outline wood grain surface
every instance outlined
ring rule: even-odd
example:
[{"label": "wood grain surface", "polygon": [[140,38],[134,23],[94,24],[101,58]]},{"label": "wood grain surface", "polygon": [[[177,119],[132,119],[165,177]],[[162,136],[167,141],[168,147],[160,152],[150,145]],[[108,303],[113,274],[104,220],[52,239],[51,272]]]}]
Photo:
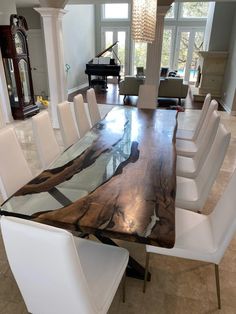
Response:
[{"label": "wood grain surface", "polygon": [[[174,246],[175,236],[175,203],[176,181],[176,164],[175,135],[177,124],[176,119],[177,115],[176,111],[168,110],[151,110],[127,109],[121,108],[116,121],[121,113],[125,116],[113,125],[105,121],[111,121],[112,112],[106,117],[99,137],[91,147],[75,160],[80,164],[74,168],[77,173],[85,165],[89,167],[99,155],[116,146],[121,139],[121,129],[130,141],[130,154],[115,170],[113,175],[89,194],[67,206],[45,213],[38,212],[36,220],[40,222],[50,221],[59,222],[76,229],[105,236],[161,246],[170,248]],[[59,174],[61,179],[64,175],[64,168]],[[19,193],[30,190],[26,186]],[[69,172],[68,176],[73,174]]]}]

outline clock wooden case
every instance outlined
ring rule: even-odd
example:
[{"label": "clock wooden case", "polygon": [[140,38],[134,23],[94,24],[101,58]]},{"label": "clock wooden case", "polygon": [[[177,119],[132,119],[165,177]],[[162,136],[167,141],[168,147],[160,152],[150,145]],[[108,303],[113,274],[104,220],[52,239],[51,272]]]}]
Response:
[{"label": "clock wooden case", "polygon": [[34,95],[31,71],[27,40],[27,33],[28,27],[25,19],[23,16],[11,15],[10,20],[10,25],[4,25],[0,26],[0,43],[4,67],[8,91],[12,113],[14,119],[23,119],[28,116],[35,114],[40,110],[34,101]]}]

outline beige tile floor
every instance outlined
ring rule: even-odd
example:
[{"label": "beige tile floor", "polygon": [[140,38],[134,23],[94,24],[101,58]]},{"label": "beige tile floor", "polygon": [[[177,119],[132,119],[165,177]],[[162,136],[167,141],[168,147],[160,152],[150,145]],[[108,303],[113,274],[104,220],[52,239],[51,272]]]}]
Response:
[{"label": "beige tile floor", "polygon": [[[152,281],[148,283],[146,295],[142,293],[142,281],[134,279],[127,278],[126,293],[126,303],[122,303],[121,298],[121,289],[119,289],[109,310],[109,314],[122,313],[128,314],[177,313],[218,313],[214,277],[214,267],[210,264],[201,262],[163,256],[160,256],[152,254],[150,262]],[[1,238],[0,239],[0,314],[19,314],[28,313],[19,291],[9,268]],[[224,112],[221,112],[221,120],[231,132],[232,136],[229,148],[223,165],[205,206],[203,212],[208,214],[213,209],[223,190],[229,179],[230,175],[236,166],[236,117],[233,117]],[[218,312],[227,314],[236,313],[236,236],[229,247],[220,265],[221,294],[222,300],[222,310]],[[26,157],[34,174],[37,174],[40,170],[39,163],[32,135],[30,119],[23,121],[14,123],[19,139]],[[199,110],[188,110],[183,114],[179,114],[179,127],[193,128],[198,118],[199,114]],[[145,248],[143,245],[127,242],[120,242],[120,245],[126,247],[137,260],[144,264]],[[106,105],[101,107],[103,115],[111,108]],[[55,131],[60,145],[62,142],[60,136],[59,131]]]}]

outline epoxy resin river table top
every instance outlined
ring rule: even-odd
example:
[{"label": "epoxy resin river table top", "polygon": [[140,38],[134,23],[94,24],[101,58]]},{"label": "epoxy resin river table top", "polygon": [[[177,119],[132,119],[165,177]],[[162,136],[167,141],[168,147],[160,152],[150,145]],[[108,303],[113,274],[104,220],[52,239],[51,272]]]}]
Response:
[{"label": "epoxy resin river table top", "polygon": [[175,240],[175,202],[176,180],[176,162],[175,135],[177,124],[177,112],[170,110],[146,110],[128,107],[117,107],[112,110],[102,121],[98,123],[80,140],[61,155],[52,166],[19,190],[16,194],[1,206],[1,214],[8,214],[31,218],[39,222],[47,223],[72,230],[92,233],[102,236],[172,248]]}]

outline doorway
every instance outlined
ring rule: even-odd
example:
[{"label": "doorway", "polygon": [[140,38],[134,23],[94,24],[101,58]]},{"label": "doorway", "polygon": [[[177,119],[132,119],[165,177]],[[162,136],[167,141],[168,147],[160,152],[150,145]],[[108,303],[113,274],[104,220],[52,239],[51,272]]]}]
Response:
[{"label": "doorway", "polygon": [[120,74],[121,76],[125,76],[129,71],[129,27],[102,27],[102,33],[101,40],[102,50],[106,48],[115,42],[118,41],[117,46],[116,44],[113,48],[114,51],[113,58],[115,58],[118,63],[120,62],[121,69]]},{"label": "doorway", "polygon": [[197,65],[199,56],[197,52],[203,49],[204,34],[204,28],[185,28],[179,27],[177,33],[177,37],[174,62],[174,68],[178,71],[178,75],[183,78],[186,82],[192,83],[196,82],[197,78]]}]

